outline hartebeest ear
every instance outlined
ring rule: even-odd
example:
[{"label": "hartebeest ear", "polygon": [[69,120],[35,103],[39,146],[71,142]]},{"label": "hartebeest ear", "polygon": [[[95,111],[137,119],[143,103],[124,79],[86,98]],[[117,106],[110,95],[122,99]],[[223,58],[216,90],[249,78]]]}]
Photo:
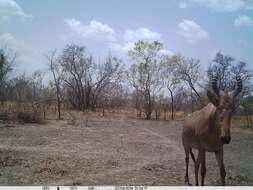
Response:
[{"label": "hartebeest ear", "polygon": [[210,101],[214,106],[218,107],[219,105],[220,99],[219,88],[217,86],[217,78],[213,78],[209,83],[207,91],[207,96]]}]

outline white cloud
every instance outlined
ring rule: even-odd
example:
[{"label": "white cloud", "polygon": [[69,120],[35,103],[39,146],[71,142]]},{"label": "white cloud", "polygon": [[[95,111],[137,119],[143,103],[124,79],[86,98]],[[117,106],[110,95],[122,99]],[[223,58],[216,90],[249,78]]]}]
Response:
[{"label": "white cloud", "polygon": [[9,50],[11,54],[15,54],[17,55],[16,59],[17,65],[14,65],[19,68],[17,69],[21,72],[31,72],[43,67],[43,62],[42,64],[43,58],[41,54],[40,54],[36,51],[29,45],[22,41],[15,38],[12,34],[8,33],[5,33],[0,35],[0,44],[1,44],[0,48],[4,48],[8,53]]},{"label": "white cloud", "polygon": [[61,33],[60,38],[65,41],[66,39],[67,41],[68,37],[66,34],[62,34]]},{"label": "white cloud", "polygon": [[85,25],[78,20],[74,19],[65,19],[64,21],[67,26],[71,29],[71,31],[85,38],[94,40],[103,41],[115,41],[116,39],[116,34],[113,28],[106,24],[104,24],[95,20],[89,21],[91,22],[87,25]]},{"label": "white cloud", "polygon": [[[160,33],[149,30],[151,29],[141,27],[134,30],[130,29],[126,30],[123,36],[123,43],[118,41],[113,43],[111,43],[109,44],[109,48],[113,51],[122,55],[127,55],[128,51],[134,48],[135,43],[140,40],[151,42],[155,41],[156,40],[161,41],[162,36]],[[161,49],[163,50],[160,50],[159,54],[165,56],[163,55],[169,56],[173,55],[173,52],[169,50],[165,49]]]},{"label": "white cloud", "polygon": [[4,20],[8,20],[9,18],[14,16],[19,17],[23,19],[25,19],[29,17],[31,17],[31,15],[29,15],[23,11],[23,10],[17,2],[13,0],[0,0],[0,18]]},{"label": "white cloud", "polygon": [[153,32],[147,28],[145,28],[141,27],[136,30],[132,30],[130,29],[126,30],[124,36],[124,40],[128,42],[135,42],[139,40],[149,41],[160,40],[161,38],[161,34],[156,32]]},{"label": "white cloud", "polygon": [[244,26],[249,27],[253,27],[253,19],[250,18],[250,17],[243,15],[241,16],[239,16],[235,19],[234,24],[235,27],[240,27]]},{"label": "white cloud", "polygon": [[166,49],[163,49],[159,51],[159,54],[163,56],[171,56],[175,54],[171,51]]},{"label": "white cloud", "polygon": [[27,45],[24,42],[20,41],[19,41],[13,36],[9,33],[5,33],[0,35],[0,40],[1,44],[12,50],[16,51],[24,49],[27,49]]},{"label": "white cloud", "polygon": [[[188,0],[184,2],[181,2],[179,5],[180,8],[180,4],[183,3],[187,4],[187,6],[196,4],[195,5],[212,9],[218,12],[233,12],[243,10],[253,9],[253,1],[251,0]],[[181,8],[186,8],[186,6],[181,6]]]},{"label": "white cloud", "polygon": [[[134,42],[127,42],[123,44],[115,43],[111,43],[109,46],[109,47],[112,51],[120,54],[121,55],[125,56],[127,55],[129,51],[133,49],[135,44]],[[175,54],[171,51],[167,49],[163,49],[158,52],[160,56],[171,56]]]},{"label": "white cloud", "polygon": [[237,42],[240,47],[247,47],[248,46],[248,42],[243,40],[238,40]]},{"label": "white cloud", "polygon": [[202,40],[207,39],[209,36],[208,32],[207,32],[204,30],[196,23],[194,21],[185,19],[180,24],[179,22],[178,27],[177,34],[187,39],[188,42],[193,43]]},{"label": "white cloud", "polygon": [[113,43],[109,44],[109,48],[113,51],[118,53],[127,55],[128,51],[134,48],[134,42],[125,42],[124,44],[118,43],[114,42],[116,43]]},{"label": "white cloud", "polygon": [[123,36],[123,40],[122,38],[123,44],[119,42],[118,42],[110,44],[110,48],[112,48],[112,50],[119,51],[123,53],[126,53],[134,47],[134,43],[140,40],[147,41],[151,42],[157,40],[161,40],[161,36],[162,36],[160,33],[154,32],[147,28],[140,27],[135,30],[129,29],[126,30]]},{"label": "white cloud", "polygon": [[188,7],[188,3],[186,2],[180,2],[179,4],[179,8],[187,8]]},{"label": "white cloud", "polygon": [[[63,34],[59,37],[63,40],[66,40],[73,37],[77,34],[84,38],[93,40],[103,42],[109,47],[111,51],[120,55],[126,56],[129,50],[133,49],[135,42],[141,40],[151,42],[156,40],[161,41],[162,34],[150,30],[150,29],[142,27],[137,28],[136,30],[128,29],[122,34],[116,33],[114,29],[108,25],[97,21],[93,20],[87,25],[82,24],[79,20],[73,19],[65,19],[64,22],[72,32]],[[170,55],[173,53],[165,49],[161,51],[161,55]]]}]

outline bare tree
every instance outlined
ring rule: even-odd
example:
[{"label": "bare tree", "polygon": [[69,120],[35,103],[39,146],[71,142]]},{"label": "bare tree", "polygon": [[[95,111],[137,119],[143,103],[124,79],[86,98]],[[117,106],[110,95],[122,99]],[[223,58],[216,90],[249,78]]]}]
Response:
[{"label": "bare tree", "polygon": [[[115,57],[113,57],[109,54],[105,62],[101,64],[97,64],[95,65],[95,69],[93,70],[92,79],[90,82],[91,88],[92,100],[91,98],[92,103],[92,107],[95,108],[97,103],[98,98],[101,98],[105,93],[105,92],[109,93],[114,91],[114,87],[119,87],[121,82],[122,82],[124,72],[123,71],[123,67],[121,67],[121,60]],[[110,91],[107,90],[110,89]]]},{"label": "bare tree", "polygon": [[136,110],[136,114],[137,118],[141,118],[142,114],[143,107],[142,102],[144,101],[143,98],[142,94],[140,92],[136,87],[132,94],[132,98],[134,102],[134,106]]},{"label": "bare tree", "polygon": [[30,80],[29,84],[29,88],[31,88],[32,89],[28,92],[28,96],[29,100],[36,101],[37,99],[37,101],[43,98],[44,94],[43,95],[44,86],[43,82],[44,76],[45,73],[41,70],[35,70],[37,71],[33,72],[29,80]]},{"label": "bare tree", "polygon": [[12,80],[12,84],[14,89],[13,93],[14,91],[15,100],[17,101],[18,105],[18,110],[20,107],[22,102],[25,102],[27,100],[26,96],[27,98],[27,94],[29,91],[29,86],[30,80],[25,74],[21,74],[23,75],[18,76],[13,79]]},{"label": "bare tree", "polygon": [[90,77],[86,75],[87,71],[91,68],[92,65],[91,60],[86,51],[85,47],[81,46],[73,45],[68,45],[63,49],[62,54],[59,59],[60,65],[61,66],[64,78],[63,78],[66,88],[68,88],[68,96],[69,100],[73,106],[73,107],[78,109],[80,110],[84,110],[85,108],[85,91],[86,93],[86,97],[88,94],[89,86],[85,87],[88,89],[85,89],[84,82],[89,82]]},{"label": "bare tree", "polygon": [[63,77],[64,85],[66,90],[66,94],[70,103],[71,103],[73,107],[84,111],[90,108],[94,110],[98,105],[98,99],[104,99],[101,97],[105,92],[107,88],[113,84],[119,84],[122,78],[121,76],[123,73],[123,69],[121,65],[121,60],[113,57],[109,54],[107,58],[104,62],[100,63],[96,63],[92,56],[87,51],[85,47],[76,45],[67,45],[63,51],[59,58],[59,65],[61,69]]},{"label": "bare tree", "polygon": [[242,99],[241,102],[241,107],[243,110],[243,114],[244,114],[246,118],[246,122],[245,127],[250,128],[252,128],[253,126],[253,121],[252,117],[253,111],[253,96],[249,96],[247,97]]},{"label": "bare tree", "polygon": [[182,76],[177,72],[178,66],[177,68],[178,64],[175,62],[175,58],[173,57],[171,58],[166,58],[163,63],[164,68],[163,73],[163,74],[165,81],[165,85],[169,92],[170,96],[170,100],[171,116],[171,120],[174,120],[175,101],[175,94],[178,89],[182,86],[182,80],[180,77]]},{"label": "bare tree", "polygon": [[155,107],[154,105],[155,109],[154,107],[155,111],[155,118],[156,120],[160,119],[161,114],[163,109],[163,105],[164,101],[163,102],[164,98],[164,96],[161,92],[161,94],[155,97]]},{"label": "bare tree", "polygon": [[218,81],[218,86],[220,90],[225,91],[231,91],[235,89],[235,81],[237,77],[241,78],[243,82],[243,89],[242,96],[250,94],[250,81],[253,76],[253,72],[247,68],[247,63],[241,61],[237,63],[234,63],[234,59],[230,56],[226,55],[224,55],[220,52],[218,52],[215,57],[213,61],[210,65],[208,69],[208,74],[209,78],[216,77],[217,77]]},{"label": "bare tree", "polygon": [[58,118],[60,121],[61,117],[61,90],[62,74],[59,67],[58,61],[56,57],[56,50],[55,50],[50,53],[52,54],[47,55],[47,57],[49,64],[49,68],[53,76],[54,84],[56,91],[57,104]]},{"label": "bare tree", "polygon": [[183,81],[190,89],[190,94],[192,107],[192,111],[194,111],[194,103],[199,104],[202,106],[204,105],[204,104],[201,93],[199,92],[202,87],[201,82],[202,81],[204,81],[200,79],[202,73],[201,72],[199,60],[191,58],[186,58],[180,55],[176,55],[171,58],[171,61],[174,62],[175,70],[175,71],[177,74],[179,79]]},{"label": "bare tree", "polygon": [[198,82],[200,75],[200,67],[199,60],[198,60],[191,58],[187,58],[180,56],[175,56],[171,59],[174,60],[176,64],[173,64],[177,66],[177,72],[179,76],[193,91],[197,96],[198,98],[202,98],[201,97],[196,87],[197,84],[198,86]]}]

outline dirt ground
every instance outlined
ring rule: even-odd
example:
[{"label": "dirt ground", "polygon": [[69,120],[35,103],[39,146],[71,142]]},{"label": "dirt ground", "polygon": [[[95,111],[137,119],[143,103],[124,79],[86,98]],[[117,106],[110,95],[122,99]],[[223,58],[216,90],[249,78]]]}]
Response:
[{"label": "dirt ground", "polygon": [[[177,121],[173,122],[169,121],[148,121],[132,119],[122,114],[118,114],[102,117],[97,114],[89,114],[88,121],[83,113],[75,112],[71,112],[72,118],[66,115],[64,120],[60,121],[54,120],[48,120],[47,124],[41,125],[36,124],[16,125],[13,127],[2,126],[0,130],[0,185],[111,185],[184,185],[184,170],[185,166],[183,149],[181,143],[181,122]],[[233,127],[232,132],[232,141],[229,145],[225,146],[225,162],[227,173],[227,185],[253,185],[253,132]],[[213,154],[207,153],[207,168],[206,185],[219,185],[219,171]],[[190,171],[190,176],[191,182],[194,182],[193,165],[191,160]]]}]

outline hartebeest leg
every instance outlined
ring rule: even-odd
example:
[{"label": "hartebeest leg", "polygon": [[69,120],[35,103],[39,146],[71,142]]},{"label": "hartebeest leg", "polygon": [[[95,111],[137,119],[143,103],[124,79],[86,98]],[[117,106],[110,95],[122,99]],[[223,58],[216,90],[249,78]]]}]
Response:
[{"label": "hartebeest leg", "polygon": [[189,185],[191,185],[189,182],[188,170],[189,162],[189,157],[190,149],[185,147],[185,160],[186,164],[185,179],[185,183]]},{"label": "hartebeest leg", "polygon": [[225,185],[225,181],[226,173],[223,160],[223,149],[222,149],[219,151],[215,152],[216,159],[218,163],[218,165],[220,169],[221,182],[224,187]]},{"label": "hartebeest leg", "polygon": [[206,160],[205,155],[205,151],[203,151],[201,157],[201,185],[204,186],[204,182],[206,174],[206,163],[205,158]]},{"label": "hartebeest leg", "polygon": [[201,155],[200,152],[202,151],[199,150],[197,159],[195,163],[195,185],[198,186],[199,185],[198,182],[198,178],[199,168],[201,159]]}]

